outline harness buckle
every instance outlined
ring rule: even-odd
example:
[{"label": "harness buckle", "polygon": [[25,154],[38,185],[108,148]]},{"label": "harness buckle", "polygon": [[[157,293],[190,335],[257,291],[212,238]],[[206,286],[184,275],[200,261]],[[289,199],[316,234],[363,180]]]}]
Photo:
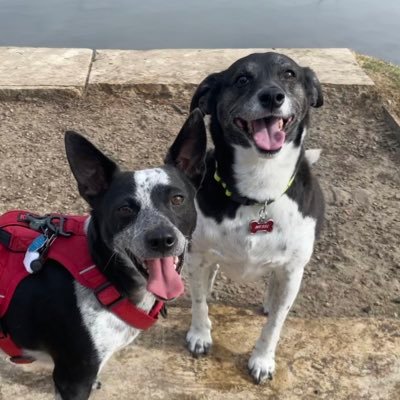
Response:
[{"label": "harness buckle", "polygon": [[72,235],[72,232],[65,231],[64,228],[67,217],[59,215],[50,215],[52,214],[48,215],[46,221],[48,228],[52,230],[57,237],[58,235],[68,237]]},{"label": "harness buckle", "polygon": [[94,289],[94,293],[101,305],[108,309],[110,309],[120,302],[125,300],[125,296],[121,295],[121,294],[110,282],[106,282]]},{"label": "harness buckle", "polygon": [[67,218],[67,217],[61,215],[53,214],[47,214],[43,216],[27,213],[22,213],[17,217],[18,222],[28,223],[30,228],[37,231],[44,231],[49,230],[53,232],[57,236],[63,236],[68,237],[72,235],[72,232],[65,231],[64,228]]}]

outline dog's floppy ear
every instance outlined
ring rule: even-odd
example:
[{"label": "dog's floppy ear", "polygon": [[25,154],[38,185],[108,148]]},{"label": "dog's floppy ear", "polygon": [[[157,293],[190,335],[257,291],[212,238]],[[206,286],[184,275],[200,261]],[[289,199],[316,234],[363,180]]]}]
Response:
[{"label": "dog's floppy ear", "polygon": [[165,158],[165,163],[174,166],[183,172],[197,186],[202,179],[205,167],[205,159],[207,148],[207,135],[202,113],[199,108],[195,108],[188,117],[167,154]]},{"label": "dog's floppy ear", "polygon": [[204,115],[211,114],[211,103],[213,94],[219,85],[221,77],[221,73],[213,73],[206,78],[200,83],[195,92],[192,98],[190,107],[190,111],[192,111],[196,108],[200,109]]},{"label": "dog's floppy ear", "polygon": [[92,206],[94,199],[102,194],[106,191],[110,184],[113,176],[119,169],[117,165],[80,134],[72,131],[65,132],[65,145],[67,158],[73,174],[78,184],[79,194]]},{"label": "dog's floppy ear", "polygon": [[323,97],[322,88],[320,83],[314,71],[307,67],[303,68],[304,72],[306,88],[307,93],[311,106],[316,107],[321,107],[323,104]]}]

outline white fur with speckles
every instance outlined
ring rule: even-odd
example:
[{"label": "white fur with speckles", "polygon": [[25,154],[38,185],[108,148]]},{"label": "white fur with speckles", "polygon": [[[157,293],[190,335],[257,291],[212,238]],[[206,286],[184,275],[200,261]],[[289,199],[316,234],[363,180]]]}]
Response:
[{"label": "white fur with speckles", "polygon": [[157,185],[167,185],[170,183],[170,179],[166,171],[161,168],[155,168],[151,169],[142,170],[135,172],[133,176],[136,187],[135,194],[136,200],[144,207],[155,208],[152,204],[151,197],[151,188]]},{"label": "white fur with speckles", "polygon": [[[101,363],[99,372],[113,353],[121,349],[131,343],[139,334],[141,330],[131,327],[111,312],[102,307],[95,296],[93,291],[75,282],[75,290],[79,309],[84,323],[89,333]],[[142,301],[136,306],[147,312],[151,310],[155,302],[155,297],[147,291]]]}]

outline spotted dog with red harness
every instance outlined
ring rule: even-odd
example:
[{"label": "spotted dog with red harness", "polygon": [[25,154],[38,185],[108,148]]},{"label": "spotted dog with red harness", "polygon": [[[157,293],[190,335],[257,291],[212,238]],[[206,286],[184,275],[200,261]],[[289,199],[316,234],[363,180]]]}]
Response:
[{"label": "spotted dog with red harness", "polygon": [[[269,316],[248,363],[250,374],[257,383],[272,377],[275,369],[275,353],[283,324],[300,288],[304,268],[312,255],[315,239],[320,231],[324,213],[323,195],[310,167],[318,157],[318,150],[305,155],[304,140],[308,126],[311,107],[320,107],[323,103],[321,85],[312,69],[302,67],[285,55],[271,52],[250,55],[239,60],[225,70],[208,76],[198,87],[192,100],[191,109],[200,108],[204,114],[210,116],[210,132],[215,148],[207,154],[206,173],[196,197],[198,220],[187,261],[192,299],[192,322],[186,338],[189,349],[196,356],[207,354],[212,344],[211,322],[208,316],[207,295],[211,289],[218,265],[233,280],[262,280],[265,274],[272,272],[269,292],[265,297],[264,310]],[[198,121],[197,132],[205,130],[204,121]]]},{"label": "spotted dog with red harness", "polygon": [[206,136],[192,135],[186,128],[202,117],[200,112],[192,114],[171,148],[166,166],[138,171],[121,171],[117,164],[106,156],[82,136],[73,132],[67,132],[65,139],[67,157],[81,195],[91,207],[91,217],[51,214],[45,218],[23,211],[10,212],[0,217],[0,347],[17,363],[29,362],[40,353],[46,353],[54,362],[53,377],[57,398],[65,400],[87,400],[100,371],[112,354],[132,342],[142,330],[149,328],[155,322],[164,302],[172,300],[182,294],[184,288],[180,273],[186,248],[196,223],[196,212],[194,204],[195,191],[192,179],[197,179],[197,166],[202,164],[206,150]]}]

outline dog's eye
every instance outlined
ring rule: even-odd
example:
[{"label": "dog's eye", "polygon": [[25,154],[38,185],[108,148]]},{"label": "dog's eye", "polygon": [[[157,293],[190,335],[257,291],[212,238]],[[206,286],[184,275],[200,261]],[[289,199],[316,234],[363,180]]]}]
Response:
[{"label": "dog's eye", "polygon": [[119,216],[124,217],[129,217],[133,215],[134,211],[131,207],[127,206],[123,206],[118,208],[118,212]]},{"label": "dog's eye", "polygon": [[185,199],[184,200],[184,196],[180,195],[175,195],[170,198],[171,205],[178,206],[182,205]]},{"label": "dog's eye", "polygon": [[294,71],[289,69],[284,72],[284,78],[287,79],[292,79],[296,77],[296,75]]},{"label": "dog's eye", "polygon": [[242,75],[237,78],[235,83],[237,87],[242,87],[248,84],[250,81],[249,77],[244,75]]}]

